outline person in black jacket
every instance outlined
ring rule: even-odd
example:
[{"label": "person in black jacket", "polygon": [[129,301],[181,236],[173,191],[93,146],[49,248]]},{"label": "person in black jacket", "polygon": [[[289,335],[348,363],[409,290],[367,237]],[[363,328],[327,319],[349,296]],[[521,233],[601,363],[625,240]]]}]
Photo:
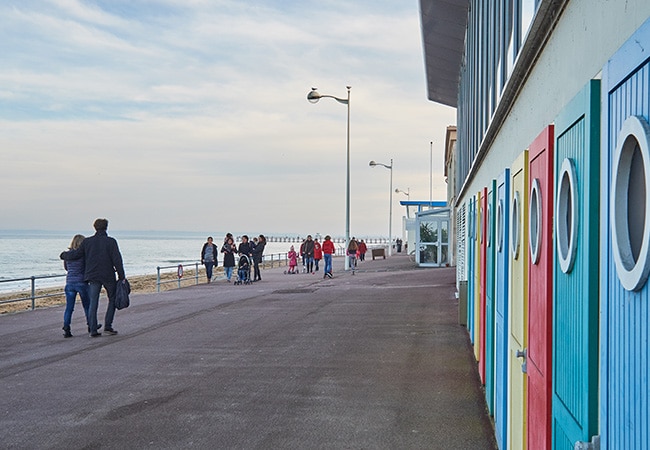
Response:
[{"label": "person in black jacket", "polygon": [[308,235],[304,243],[303,249],[305,257],[305,261],[307,273],[313,273],[314,259],[314,242],[311,235]]},{"label": "person in black jacket", "polygon": [[232,237],[226,237],[226,241],[222,247],[221,253],[224,253],[223,262],[224,271],[228,282],[230,282],[234,266],[235,266],[235,258],[234,256],[237,251],[237,248]]},{"label": "person in black jacket", "polygon": [[260,234],[258,239],[252,250],[252,257],[254,265],[254,277],[253,281],[261,281],[261,277],[259,265],[263,259],[263,254],[266,243],[265,235]]},{"label": "person in black jacket", "polygon": [[249,257],[252,255],[252,248],[251,244],[247,235],[243,235],[242,237],[242,241],[239,245],[238,252],[240,254],[244,254]]},{"label": "person in black jacket", "polygon": [[115,302],[116,286],[115,271],[117,273],[119,280],[125,280],[125,275],[122,257],[116,240],[107,235],[108,219],[96,219],[93,225],[96,231],[95,235],[83,240],[79,248],[60,253],[60,258],[66,261],[85,258],[84,280],[88,285],[88,296],[90,301],[89,316],[90,337],[102,336],[98,331],[97,314],[100,293],[102,286],[105,288],[109,301],[106,313],[104,333],[114,335],[118,332],[112,328],[115,311]]},{"label": "person in black jacket", "polygon": [[210,283],[212,278],[213,273],[213,269],[218,263],[218,251],[217,246],[213,242],[213,237],[208,237],[206,242],[203,246],[201,252],[201,263],[205,265],[206,270],[207,282]]}]

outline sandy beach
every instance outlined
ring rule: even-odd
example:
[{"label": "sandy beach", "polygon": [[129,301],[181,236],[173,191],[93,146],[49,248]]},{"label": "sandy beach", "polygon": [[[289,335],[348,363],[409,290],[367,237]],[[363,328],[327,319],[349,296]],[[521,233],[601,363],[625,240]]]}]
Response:
[{"label": "sandy beach", "polygon": [[[0,302],[10,302],[0,304],[0,314],[16,313],[32,309],[31,291],[20,291],[0,295]],[[35,298],[35,307],[40,308],[65,304],[64,285],[43,289],[36,289]],[[157,274],[128,277],[132,293],[152,293],[158,291]],[[169,272],[161,273],[161,279],[160,292],[179,288],[177,272],[171,271]],[[188,286],[197,284],[195,269],[189,268],[184,270],[181,280],[180,287]],[[198,284],[206,283],[205,271],[203,266],[199,266],[199,273]],[[224,277],[223,267],[214,268],[213,280]],[[278,263],[286,266],[286,261],[277,261],[273,263],[277,267]],[[261,265],[262,268],[271,267],[271,262]],[[106,296],[103,289],[100,300]],[[76,302],[80,302],[78,296]]]}]

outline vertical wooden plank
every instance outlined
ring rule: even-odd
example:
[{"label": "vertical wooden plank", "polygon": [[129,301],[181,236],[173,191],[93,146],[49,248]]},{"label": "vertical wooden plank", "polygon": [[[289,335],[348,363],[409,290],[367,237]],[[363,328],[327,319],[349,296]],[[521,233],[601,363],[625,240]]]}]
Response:
[{"label": "vertical wooden plank", "polygon": [[[552,438],[555,448],[563,448],[566,443],[589,442],[598,431],[598,310],[599,306],[598,283],[599,254],[598,250],[600,185],[599,164],[600,124],[600,80],[592,80],[565,108],[555,120],[556,134],[556,216],[553,303],[553,398],[552,403],[553,419]],[[575,248],[575,259],[572,266],[566,271],[562,269],[560,259],[563,253],[558,243],[559,235],[564,232],[559,220],[567,220],[558,213],[557,200],[562,180],[560,171],[565,160],[569,160],[575,166],[576,186],[571,202],[576,211]],[[567,249],[567,256],[572,249]]]},{"label": "vertical wooden plank", "polygon": [[480,311],[479,318],[480,322],[479,335],[479,345],[478,372],[482,383],[485,384],[485,346],[487,337],[486,332],[486,275],[487,263],[486,259],[487,253],[487,188],[481,189],[481,210],[480,237],[479,244],[481,263],[481,270],[479,275],[480,279]]},{"label": "vertical wooden plank", "polygon": [[488,410],[492,415],[494,411],[494,389],[495,375],[494,371],[495,317],[494,291],[495,285],[495,226],[496,204],[496,180],[492,180],[487,190],[486,201],[486,231],[485,246],[486,252],[485,299],[486,310],[485,319],[485,387]]},{"label": "vertical wooden plank", "polygon": [[[648,344],[650,337],[650,289],[646,280],[636,287],[630,286],[626,271],[616,264],[619,250],[615,247],[613,209],[629,199],[622,197],[614,197],[614,178],[625,171],[616,166],[615,153],[619,142],[621,130],[631,122],[648,123],[650,119],[650,83],[648,78],[650,51],[650,19],[641,26],[604,67],[602,93],[603,115],[602,130],[604,135],[601,147],[601,194],[602,198],[601,223],[602,264],[600,269],[602,313],[600,322],[602,331],[601,360],[601,428],[603,448],[650,448],[649,427],[650,427],[648,377],[650,370],[650,361],[648,357]],[[648,219],[641,226],[637,221],[627,226],[628,230],[641,233],[645,245],[650,236]],[[635,265],[646,261],[644,254],[635,258]],[[630,190],[630,199],[638,195],[639,188],[635,185],[635,191]],[[650,174],[648,167],[644,166],[643,177],[647,179]],[[646,187],[645,198],[650,194]],[[641,152],[647,157],[647,149]],[[647,142],[647,136],[640,141]]]},{"label": "vertical wooden plank", "polygon": [[474,240],[475,230],[474,226],[475,222],[475,203],[473,197],[468,201],[468,221],[467,228],[468,230],[467,249],[468,281],[467,298],[468,305],[467,310],[468,318],[467,316],[468,331],[470,342],[474,343],[474,312],[475,282],[474,272],[475,264],[475,242]]},{"label": "vertical wooden plank", "polygon": [[[552,277],[553,249],[552,245],[553,215],[553,126],[550,125],[542,131],[529,147],[529,229],[537,229],[539,247],[535,242],[535,235],[528,235],[530,242],[528,308],[528,351],[527,360],[528,390],[528,449],[551,449],[551,405],[552,293]],[[538,202],[539,210],[535,211],[533,188],[539,186]],[[539,224],[530,226],[537,216]]]},{"label": "vertical wooden plank", "polygon": [[510,169],[505,169],[497,181],[496,246],[495,299],[495,392],[494,424],[497,443],[500,449],[505,449],[507,441],[508,407],[509,402],[508,391],[508,373],[509,361],[508,357],[509,339],[509,318],[508,314],[510,275],[509,268],[510,254],[509,250],[510,184]]},{"label": "vertical wooden plank", "polygon": [[483,212],[483,204],[481,192],[478,192],[475,197],[476,224],[475,225],[475,272],[474,323],[474,353],[476,361],[479,362],[480,358],[481,332],[481,300],[482,296],[481,281],[482,276],[481,251]]},{"label": "vertical wooden plank", "polygon": [[507,448],[518,449],[526,449],[527,403],[527,378],[522,371],[523,359],[518,356],[528,345],[527,335],[528,305],[527,299],[528,293],[528,270],[527,257],[528,239],[528,151],[526,149],[511,165],[510,227],[510,257],[511,277],[509,311],[509,376],[508,443]]}]

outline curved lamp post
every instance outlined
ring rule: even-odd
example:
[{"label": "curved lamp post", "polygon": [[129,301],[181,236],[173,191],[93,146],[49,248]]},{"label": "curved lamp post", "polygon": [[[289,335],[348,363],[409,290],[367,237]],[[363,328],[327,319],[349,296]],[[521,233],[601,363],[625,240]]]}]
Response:
[{"label": "curved lamp post", "polygon": [[389,243],[388,256],[392,256],[392,195],[393,191],[392,182],[392,178],[393,160],[391,157],[390,165],[375,162],[374,160],[369,162],[370,167],[382,166],[390,170],[390,194],[389,199],[390,203],[389,210]]},{"label": "curved lamp post", "polygon": [[407,191],[400,190],[399,188],[396,188],[394,192],[397,193],[402,193],[406,195],[408,200],[410,201],[410,188],[407,188]]},{"label": "curved lamp post", "polygon": [[[347,90],[347,98],[340,98],[330,95],[320,94],[315,87],[308,93],[307,98],[310,103],[317,103],[322,98],[331,98],[342,104],[347,105],[347,140],[346,189],[346,218],[345,229],[346,251],[350,241],[350,92],[351,86],[346,86]],[[349,258],[345,257],[345,271],[349,270]]]}]

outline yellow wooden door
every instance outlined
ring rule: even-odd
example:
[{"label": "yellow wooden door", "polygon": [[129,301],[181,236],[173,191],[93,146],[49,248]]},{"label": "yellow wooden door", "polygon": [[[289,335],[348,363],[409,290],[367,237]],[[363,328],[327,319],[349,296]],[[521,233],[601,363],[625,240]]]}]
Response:
[{"label": "yellow wooden door", "polygon": [[511,277],[509,311],[510,322],[509,351],[509,410],[507,414],[509,420],[508,449],[526,449],[526,435],[527,407],[526,402],[527,392],[525,368],[525,355],[527,344],[527,338],[528,244],[528,151],[526,150],[514,161],[511,167],[511,188],[510,211]]}]

